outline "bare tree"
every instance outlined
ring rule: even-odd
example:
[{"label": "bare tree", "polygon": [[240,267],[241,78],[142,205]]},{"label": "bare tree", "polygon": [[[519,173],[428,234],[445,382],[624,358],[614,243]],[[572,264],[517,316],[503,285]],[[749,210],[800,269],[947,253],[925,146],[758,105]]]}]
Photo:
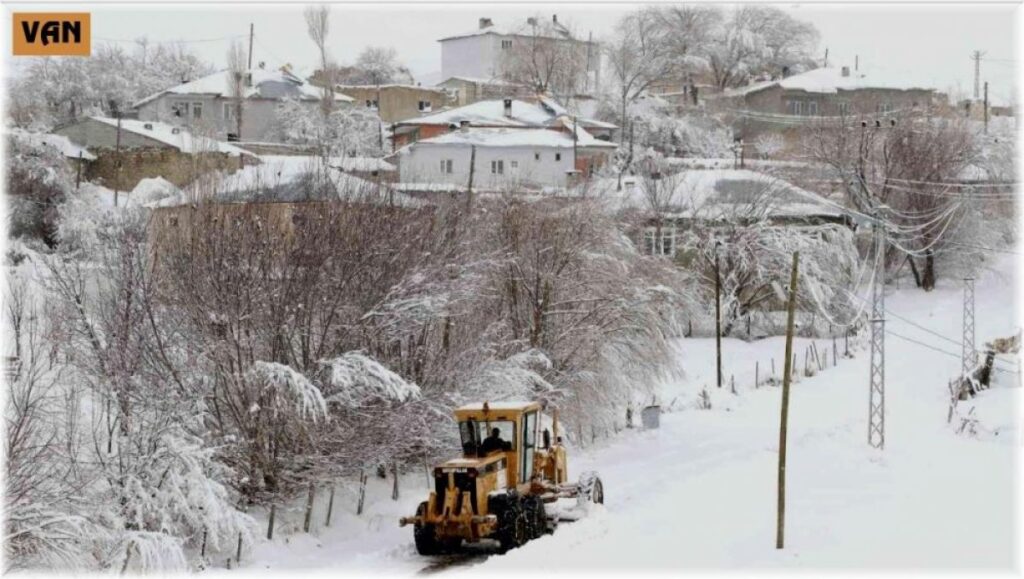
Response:
[{"label": "bare tree", "polygon": [[608,63],[615,86],[620,108],[619,123],[622,128],[627,126],[627,105],[638,97],[655,82],[672,71],[673,64],[659,38],[656,21],[650,12],[641,11],[624,16],[616,25],[613,37],[603,44]]},{"label": "bare tree", "polygon": [[978,158],[977,137],[964,120],[925,116],[917,117],[908,115],[875,123],[866,121],[819,124],[807,135],[803,144],[806,156],[828,167],[844,191],[850,203],[861,212],[873,214],[890,223],[891,251],[887,263],[893,266],[892,251],[899,251],[909,264],[917,286],[927,291],[934,289],[936,278],[936,256],[949,249],[946,244],[960,229],[963,212],[973,193],[966,189],[950,187],[964,168]]},{"label": "bare tree", "polygon": [[588,56],[592,58],[596,47],[588,43],[577,40],[571,30],[563,24],[548,21],[538,16],[530,17],[528,33],[513,38],[511,47],[503,51],[503,59],[501,63],[501,74],[507,79],[527,86],[539,93],[552,93],[559,96],[572,97],[587,86]]},{"label": "bare tree", "polygon": [[318,50],[321,69],[327,77],[322,87],[321,110],[324,117],[329,116],[334,104],[334,84],[330,69],[326,43],[329,31],[330,7],[325,4],[313,6],[307,6],[304,11],[304,15],[307,27],[308,36]]}]

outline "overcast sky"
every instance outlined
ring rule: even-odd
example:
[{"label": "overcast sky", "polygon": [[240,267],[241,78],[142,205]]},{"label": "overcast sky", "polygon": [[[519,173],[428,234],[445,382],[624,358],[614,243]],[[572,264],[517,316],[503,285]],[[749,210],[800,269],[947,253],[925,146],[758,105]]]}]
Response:
[{"label": "overcast sky", "polygon": [[[959,89],[968,95],[973,88],[973,63],[969,56],[974,49],[987,52],[982,64],[982,78],[989,81],[992,101],[1011,100],[1016,66],[1015,33],[1018,5],[904,5],[896,7],[878,4],[790,4],[778,6],[815,25],[821,33],[820,57],[828,47],[830,65],[852,64],[858,54],[862,66],[946,91]],[[151,41],[186,41],[199,55],[222,68],[230,41],[247,42],[249,22],[255,25],[254,62],[264,61],[269,65],[291,63],[301,67],[313,67],[318,57],[306,34],[301,5],[241,4],[216,4],[204,5],[111,5],[5,4],[6,19],[12,10],[88,9],[92,14],[93,42],[116,41],[129,47],[137,37],[147,36]],[[471,5],[419,3],[415,4],[334,4],[328,44],[336,61],[351,62],[366,45],[390,45],[397,49],[401,60],[420,78],[440,72],[440,47],[436,39],[476,28],[478,17],[487,16],[497,21],[520,20],[538,13],[547,18],[553,13],[584,35],[592,32],[597,39],[609,32],[616,19],[636,5],[620,4],[479,4]]]}]

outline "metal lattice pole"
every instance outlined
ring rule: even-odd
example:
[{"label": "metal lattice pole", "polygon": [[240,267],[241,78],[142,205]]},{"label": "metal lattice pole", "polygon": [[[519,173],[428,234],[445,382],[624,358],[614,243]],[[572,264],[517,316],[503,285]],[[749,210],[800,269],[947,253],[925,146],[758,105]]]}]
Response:
[{"label": "metal lattice pole", "polygon": [[970,277],[964,278],[963,312],[962,357],[962,375],[967,377],[977,364],[977,351],[975,347],[975,302],[974,279]]},{"label": "metal lattice pole", "polygon": [[876,256],[875,272],[872,293],[870,383],[868,441],[872,447],[880,449],[884,447],[885,419],[885,394],[884,305],[885,260],[886,232],[875,214],[876,220],[873,226],[873,233]]}]

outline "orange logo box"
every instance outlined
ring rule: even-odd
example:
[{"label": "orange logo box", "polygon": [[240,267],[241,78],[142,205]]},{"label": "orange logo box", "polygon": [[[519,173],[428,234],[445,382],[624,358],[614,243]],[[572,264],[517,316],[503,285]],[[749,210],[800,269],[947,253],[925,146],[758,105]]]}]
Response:
[{"label": "orange logo box", "polygon": [[18,56],[91,56],[90,13],[17,13],[13,14],[13,55]]}]

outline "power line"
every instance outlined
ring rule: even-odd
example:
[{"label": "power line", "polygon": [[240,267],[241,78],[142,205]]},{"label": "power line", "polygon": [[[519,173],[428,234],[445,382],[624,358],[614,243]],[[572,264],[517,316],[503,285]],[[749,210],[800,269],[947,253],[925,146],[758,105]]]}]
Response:
[{"label": "power line", "polygon": [[946,243],[972,249],[1000,253],[1016,255],[1022,255],[1022,253],[1017,251],[996,248],[992,248],[978,245],[975,245],[952,241],[947,241]]},{"label": "power line", "polygon": [[[896,333],[886,329],[887,334],[932,350],[949,356],[958,359],[962,358],[960,354],[953,353],[923,342]],[[992,369],[996,371],[1012,374],[1017,374],[1018,372],[993,366]]]},{"label": "power line", "polygon": [[187,44],[198,43],[217,42],[236,39],[247,36],[247,35],[232,36],[216,38],[195,39],[189,40],[153,40],[143,37],[135,39],[125,39],[93,36],[94,39],[108,42],[119,42],[137,44]]}]

